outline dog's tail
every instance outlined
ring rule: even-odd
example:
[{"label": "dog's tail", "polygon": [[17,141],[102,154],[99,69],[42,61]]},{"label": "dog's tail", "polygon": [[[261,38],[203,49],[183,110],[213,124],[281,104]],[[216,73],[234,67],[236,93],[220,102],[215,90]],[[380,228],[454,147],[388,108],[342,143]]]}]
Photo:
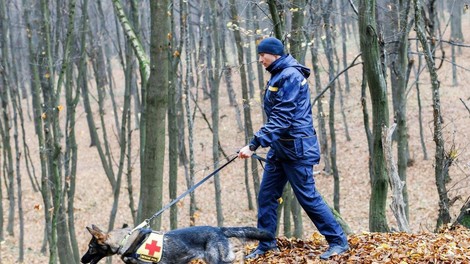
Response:
[{"label": "dog's tail", "polygon": [[227,237],[231,237],[242,238],[250,239],[262,241],[271,241],[275,239],[275,235],[271,233],[254,227],[221,227],[221,230],[223,234]]}]

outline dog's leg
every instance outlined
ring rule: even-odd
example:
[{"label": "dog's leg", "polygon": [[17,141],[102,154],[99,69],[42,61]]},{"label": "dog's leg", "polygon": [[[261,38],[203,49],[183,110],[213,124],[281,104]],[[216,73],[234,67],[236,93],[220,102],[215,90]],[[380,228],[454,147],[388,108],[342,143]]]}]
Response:
[{"label": "dog's leg", "polygon": [[209,243],[206,250],[205,257],[205,261],[209,264],[221,264],[232,263],[235,259],[235,255],[231,248],[231,246],[229,242],[229,240],[224,237],[219,240],[213,242],[209,242]]}]

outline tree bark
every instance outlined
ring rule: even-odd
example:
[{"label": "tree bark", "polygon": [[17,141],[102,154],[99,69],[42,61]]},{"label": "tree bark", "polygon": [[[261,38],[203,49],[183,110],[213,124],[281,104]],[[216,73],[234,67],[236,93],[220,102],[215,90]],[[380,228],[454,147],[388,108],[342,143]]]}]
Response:
[{"label": "tree bark", "polygon": [[[216,0],[209,0],[210,16],[210,28],[212,28],[212,32],[208,40],[209,48],[213,45],[213,49],[207,52],[213,52],[214,56],[214,66],[210,68],[209,75],[211,108],[212,112],[211,116],[212,124],[212,155],[214,167],[214,171],[218,166],[218,161],[220,156],[219,151],[219,95],[220,79],[222,75],[220,71],[221,67],[221,54],[219,34],[219,24],[221,11]],[[219,174],[214,175],[215,203],[216,203],[217,223],[218,226],[223,226],[224,220],[222,202],[221,195],[222,197]],[[208,65],[213,65],[209,62],[208,60]]]},{"label": "tree bark", "polygon": [[333,206],[338,213],[340,213],[340,198],[339,173],[337,164],[336,145],[335,118],[335,107],[336,89],[335,82],[332,81],[334,78],[336,70],[333,55],[333,38],[331,30],[333,26],[330,17],[332,10],[332,5],[334,1],[330,0],[322,6],[323,14],[323,19],[325,34],[325,39],[323,43],[328,62],[328,72],[330,84],[329,89],[330,93],[329,102],[329,111],[328,113],[329,117],[328,124],[329,128],[331,145],[329,155],[334,182]]},{"label": "tree bark", "polygon": [[397,143],[397,157],[398,175],[405,184],[402,189],[406,212],[406,217],[409,217],[408,207],[407,176],[407,169],[409,157],[407,117],[406,113],[407,107],[406,89],[408,82],[408,72],[412,62],[409,62],[408,55],[409,51],[408,38],[410,27],[408,21],[410,6],[410,1],[392,1],[388,0],[383,4],[391,7],[391,9],[385,8],[383,17],[386,39],[390,38],[393,40],[392,44],[385,44],[390,58],[389,63],[390,74],[394,115],[397,125],[395,136]]},{"label": "tree bark", "polygon": [[[169,11],[169,0],[150,1],[151,19],[151,33],[150,53],[151,59],[150,72],[151,72],[148,84],[146,100],[146,124],[144,160],[144,164],[141,179],[140,213],[138,219],[143,220],[145,216],[152,216],[156,211],[162,207],[163,179],[163,169],[165,153],[165,145],[166,117],[168,101],[169,62],[170,44],[168,37],[171,33]],[[161,218],[159,217],[152,223],[150,223],[151,227],[158,230],[161,229]]]},{"label": "tree bark", "polygon": [[[115,11],[117,16],[126,35],[128,40],[131,44],[138,59],[142,75],[141,77],[143,81],[149,80],[150,70],[150,64],[149,59],[142,45],[140,40],[131,26],[129,21],[126,16],[120,1],[118,0],[112,0]],[[167,6],[163,6],[163,10],[166,12]],[[145,99],[144,95],[143,96]]]},{"label": "tree bark", "polygon": [[[295,8],[293,13],[292,20],[292,28],[290,42],[290,52],[293,57],[300,62],[304,64],[305,59],[304,52],[302,47],[302,43],[304,43],[304,11],[308,2],[304,0],[293,0],[292,5]],[[292,198],[291,199],[290,209],[291,211],[294,223],[294,237],[301,238],[303,237],[303,225],[301,208],[300,204],[292,191],[290,194]],[[288,185],[290,189],[291,188],[289,183]]]},{"label": "tree bark", "polygon": [[388,173],[392,191],[393,191],[391,208],[397,221],[399,230],[401,232],[405,232],[409,233],[410,229],[408,223],[408,218],[406,210],[407,206],[405,203],[405,201],[403,193],[403,189],[406,183],[402,180],[398,173],[397,167],[394,160],[392,149],[392,135],[397,125],[395,122],[388,130],[384,125],[382,133],[382,140],[383,144],[384,154],[386,158],[387,168]]},{"label": "tree bark", "polygon": [[388,126],[389,118],[386,83],[385,80],[383,67],[380,58],[380,52],[378,38],[377,24],[375,19],[376,15],[376,4],[375,0],[360,0],[359,17],[360,47],[361,47],[364,69],[366,73],[372,104],[373,123],[372,136],[373,140],[372,144],[373,148],[370,154],[372,158],[371,191],[369,215],[369,227],[371,232],[388,232],[389,230],[386,219],[386,204],[388,189],[388,180],[383,152],[381,136],[382,126],[384,125]]},{"label": "tree bark", "polygon": [[[330,159],[328,154],[329,150],[327,134],[326,126],[325,115],[323,107],[323,100],[317,100],[317,114],[318,126],[316,127],[317,135],[319,135],[319,139],[320,151],[324,166],[323,171],[327,175],[331,173],[331,164]],[[317,96],[321,94],[321,82],[319,62],[318,57],[319,41],[315,41],[311,46],[312,62],[313,71],[315,82],[315,89]],[[316,13],[315,10],[320,10],[313,7],[318,5],[317,1],[311,1],[310,4],[310,19],[309,28],[313,28],[312,37],[314,39],[320,39],[321,29],[320,25],[321,23],[321,15]]]},{"label": "tree bark", "polygon": [[[422,24],[421,10],[422,10],[421,2],[418,0],[414,0],[415,18],[415,30],[421,45],[423,48],[424,55],[428,69],[430,74],[432,89],[433,113],[433,120],[434,130],[433,139],[436,145],[435,160],[435,173],[436,185],[439,197],[439,211],[436,225],[436,229],[440,228],[443,225],[450,223],[451,219],[449,208],[449,200],[448,193],[445,182],[448,167],[446,165],[444,141],[442,133],[442,121],[440,101],[440,82],[438,77],[432,50],[427,40]],[[430,15],[430,17],[434,17],[434,15]],[[430,4],[432,8],[432,3],[430,3]]]},{"label": "tree bark", "polygon": [[[245,140],[248,142],[253,136],[253,131],[251,115],[250,101],[248,89],[247,84],[247,77],[246,72],[244,67],[242,67],[244,63],[243,42],[240,31],[235,29],[234,33],[237,50],[237,56],[240,72],[242,91],[242,97],[244,104],[243,111],[244,109],[245,135]],[[251,168],[256,196],[258,197],[259,188],[260,184],[256,160],[251,158]],[[239,20],[238,13],[236,5],[235,0],[230,0],[230,8],[231,20],[232,24],[239,24]]]}]

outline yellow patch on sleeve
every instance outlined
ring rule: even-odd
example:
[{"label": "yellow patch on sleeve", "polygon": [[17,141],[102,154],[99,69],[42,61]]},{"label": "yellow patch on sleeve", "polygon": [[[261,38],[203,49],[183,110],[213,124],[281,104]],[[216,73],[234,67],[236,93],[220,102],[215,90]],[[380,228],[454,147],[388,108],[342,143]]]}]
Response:
[{"label": "yellow patch on sleeve", "polygon": [[149,236],[144,242],[138,249],[136,252],[140,257],[139,258],[143,260],[154,262],[159,262],[162,256],[163,246],[163,234],[154,233],[152,232]]},{"label": "yellow patch on sleeve", "polygon": [[269,86],[268,89],[273,92],[277,92],[278,91],[278,87]]}]

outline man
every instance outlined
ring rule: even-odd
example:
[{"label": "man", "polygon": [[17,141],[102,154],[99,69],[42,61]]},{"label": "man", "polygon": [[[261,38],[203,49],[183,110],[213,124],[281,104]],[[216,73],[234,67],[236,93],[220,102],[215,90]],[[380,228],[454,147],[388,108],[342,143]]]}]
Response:
[{"label": "man", "polygon": [[[320,159],[320,154],[315,130],[313,124],[308,81],[310,70],[296,61],[291,55],[284,53],[284,46],[281,41],[272,37],[261,40],[258,46],[259,61],[271,75],[266,87],[263,106],[267,116],[267,121],[254,136],[248,145],[239,150],[239,157],[243,159],[250,157],[258,147],[270,147],[258,197],[258,228],[266,230],[275,234],[277,226],[277,216],[278,200],[281,196],[285,186],[288,180],[300,204],[319,231],[324,236],[329,245],[329,249],[319,257],[323,259],[327,259],[334,254],[341,254],[349,249],[347,239],[341,227],[335,219],[331,211],[315,188],[315,184],[313,176],[313,165],[318,164]],[[276,240],[268,242],[261,242],[255,250],[245,258],[255,258],[271,250],[278,251]]]}]

